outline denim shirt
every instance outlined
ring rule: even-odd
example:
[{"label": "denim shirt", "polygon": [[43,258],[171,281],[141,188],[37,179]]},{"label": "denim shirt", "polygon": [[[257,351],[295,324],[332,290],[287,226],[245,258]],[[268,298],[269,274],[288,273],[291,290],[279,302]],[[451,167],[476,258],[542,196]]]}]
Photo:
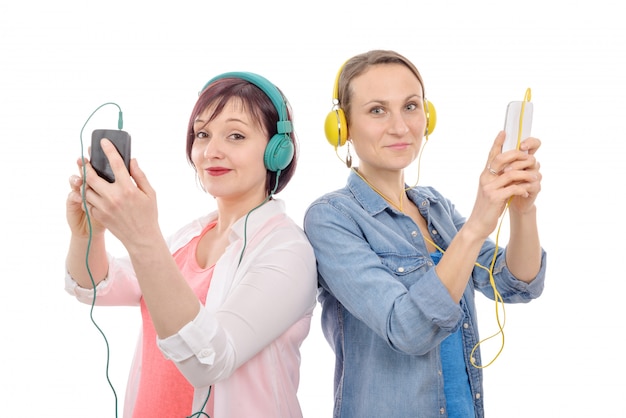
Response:
[{"label": "denim shirt", "polygon": [[[322,307],[322,326],[324,334],[336,355],[334,382],[334,417],[350,418],[375,417],[447,417],[439,343],[458,329],[462,330],[464,352],[476,417],[484,417],[482,371],[470,364],[470,353],[479,340],[474,296],[476,289],[492,300],[494,296],[488,272],[478,267],[474,268],[460,303],[453,301],[437,274],[417,224],[410,217],[394,209],[352,171],[345,187],[316,199],[305,212],[304,229],[314,249],[318,265],[318,299]],[[416,187],[407,192],[409,199],[416,204],[427,223],[431,240],[445,250],[465,221],[450,202],[431,187]],[[497,289],[505,302],[524,303],[540,296],[543,290],[547,256],[542,248],[541,270],[530,284],[517,280],[506,267],[504,249],[499,248],[493,271]],[[484,266],[490,266],[496,245],[490,240],[485,240],[476,262]],[[480,350],[474,350],[475,363],[481,365]]]}]

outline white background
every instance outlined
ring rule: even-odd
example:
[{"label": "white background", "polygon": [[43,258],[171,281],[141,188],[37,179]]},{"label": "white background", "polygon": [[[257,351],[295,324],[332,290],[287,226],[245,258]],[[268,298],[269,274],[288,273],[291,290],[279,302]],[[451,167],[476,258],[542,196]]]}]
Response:
[{"label": "white background", "polygon": [[[188,117],[202,84],[224,71],[256,71],[277,83],[293,106],[301,154],[297,175],[280,197],[287,201],[290,215],[300,223],[306,206],[318,195],[343,185],[348,172],[323,137],[322,123],[331,106],[332,85],[338,68],[350,56],[373,48],[395,49],[415,62],[425,79],[427,96],[438,108],[438,125],[422,157],[420,184],[434,185],[469,215],[478,179],[494,137],[502,127],[507,102],[521,99],[530,86],[535,107],[533,133],[545,143],[538,154],[545,180],[538,204],[542,243],[549,253],[545,295],[530,304],[506,307],[505,345],[502,354],[485,372],[485,404],[487,417],[573,417],[624,416],[626,362],[623,356],[625,275],[623,265],[625,150],[624,144],[626,36],[619,7],[611,2],[483,1],[420,2],[391,0],[289,2],[127,1],[88,2],[35,0],[0,4],[0,157],[1,205],[0,320],[1,327],[0,416],[116,417],[115,399],[105,377],[106,351],[105,341],[89,319],[89,306],[79,304],[63,291],[64,258],[69,236],[64,213],[68,177],[77,171],[75,161],[81,154],[80,130],[93,109],[110,100],[120,105],[133,140],[133,153],[159,193],[161,226],[165,234],[213,208],[212,200],[201,192],[185,159],[184,140]],[[309,338],[304,342],[300,397],[306,418],[331,416],[333,357],[320,332],[318,306]],[[111,350],[109,373],[121,408],[129,365],[140,323],[139,312],[130,308],[95,308],[94,317],[106,335]],[[105,105],[85,128],[84,142],[95,128],[116,128],[117,108]],[[496,330],[493,302],[480,300],[480,326],[484,338]],[[483,345],[485,360],[500,346],[497,341]],[[110,249],[121,254],[124,250],[111,239]]]}]

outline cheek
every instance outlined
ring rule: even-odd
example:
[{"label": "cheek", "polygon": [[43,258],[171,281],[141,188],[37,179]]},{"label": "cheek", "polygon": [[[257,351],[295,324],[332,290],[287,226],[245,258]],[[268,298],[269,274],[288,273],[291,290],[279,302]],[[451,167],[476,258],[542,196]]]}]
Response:
[{"label": "cheek", "polygon": [[363,119],[351,125],[349,129],[349,135],[356,150],[360,149],[363,150],[369,147],[375,147],[384,134],[385,128],[382,123],[376,123],[366,119]]},{"label": "cheek", "polygon": [[410,124],[409,122],[410,129],[417,133],[422,134],[425,132],[426,124],[427,124],[426,119],[426,115],[424,114],[419,115],[421,116],[411,119],[410,120]]},{"label": "cheek", "polygon": [[204,156],[203,147],[199,146],[197,142],[193,142],[190,154],[192,163],[197,167],[204,158]]},{"label": "cheek", "polygon": [[349,136],[352,140],[356,139],[363,142],[369,141],[371,137],[377,136],[377,130],[379,129],[375,123],[371,123],[367,118],[354,118],[349,125],[348,130]]}]

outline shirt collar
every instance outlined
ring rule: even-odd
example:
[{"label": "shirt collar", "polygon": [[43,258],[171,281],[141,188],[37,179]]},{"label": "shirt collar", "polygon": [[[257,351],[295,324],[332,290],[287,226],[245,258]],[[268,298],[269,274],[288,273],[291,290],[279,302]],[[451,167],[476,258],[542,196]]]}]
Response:
[{"label": "shirt collar", "polygon": [[[375,191],[357,174],[351,169],[347,182],[347,187],[351,192],[364,210],[365,209],[372,217],[388,208],[393,211],[397,211],[381,196]],[[412,201],[419,206],[421,202],[428,201],[432,204],[437,202],[438,198],[431,192],[429,188],[421,187],[416,186],[408,190],[407,196]]]}]

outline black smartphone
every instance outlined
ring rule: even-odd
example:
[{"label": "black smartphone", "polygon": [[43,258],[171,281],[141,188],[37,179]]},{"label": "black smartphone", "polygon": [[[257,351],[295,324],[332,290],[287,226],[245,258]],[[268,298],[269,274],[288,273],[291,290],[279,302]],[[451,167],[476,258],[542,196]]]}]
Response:
[{"label": "black smartphone", "polygon": [[101,147],[100,143],[101,139],[106,138],[110,140],[115,146],[124,161],[127,170],[129,170],[131,149],[131,138],[127,131],[117,130],[98,129],[93,131],[92,136],[90,159],[91,164],[99,176],[105,179],[110,183],[114,182],[115,178],[108,160]]}]

